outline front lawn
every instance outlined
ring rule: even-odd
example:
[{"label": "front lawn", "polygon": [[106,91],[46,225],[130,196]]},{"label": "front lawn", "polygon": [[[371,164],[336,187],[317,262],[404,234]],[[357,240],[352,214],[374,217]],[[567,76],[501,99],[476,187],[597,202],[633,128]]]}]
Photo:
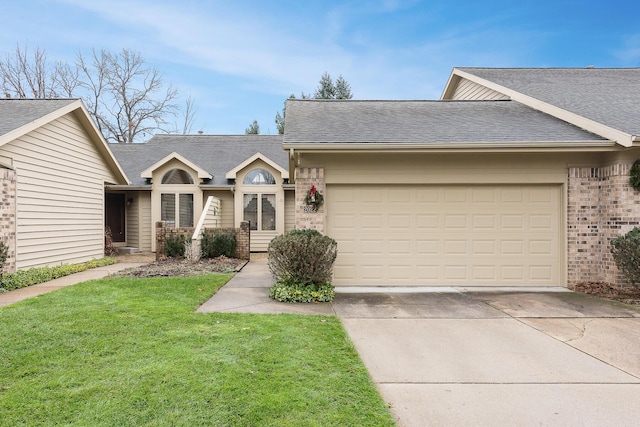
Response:
[{"label": "front lawn", "polygon": [[70,425],[90,426],[393,426],[392,419],[337,318],[313,316],[230,314],[200,314],[193,311],[229,279],[228,274],[190,277],[142,279],[118,278],[87,282],[0,309],[0,426]]}]

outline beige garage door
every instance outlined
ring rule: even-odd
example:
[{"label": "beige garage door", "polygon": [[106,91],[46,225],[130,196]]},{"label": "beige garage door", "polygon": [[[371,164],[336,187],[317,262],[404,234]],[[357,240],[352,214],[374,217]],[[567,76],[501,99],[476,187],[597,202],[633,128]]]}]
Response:
[{"label": "beige garage door", "polygon": [[563,286],[561,187],[556,185],[524,186],[460,186],[454,185],[420,186],[391,185],[387,186],[343,185],[328,185],[326,193],[328,235],[338,240],[338,257],[335,268],[334,284],[338,286],[436,286],[449,285],[484,286]]}]

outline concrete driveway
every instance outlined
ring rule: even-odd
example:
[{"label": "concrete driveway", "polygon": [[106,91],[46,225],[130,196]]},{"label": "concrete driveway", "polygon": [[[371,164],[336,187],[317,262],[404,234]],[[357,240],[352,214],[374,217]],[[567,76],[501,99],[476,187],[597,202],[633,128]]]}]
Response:
[{"label": "concrete driveway", "polygon": [[640,309],[572,292],[454,292],[443,293],[393,294],[338,294],[333,306],[400,426],[627,426],[638,425],[640,418]]},{"label": "concrete driveway", "polygon": [[339,293],[332,304],[284,304],[267,299],[271,282],[265,261],[251,262],[210,300],[201,306],[199,311],[318,314],[334,314],[339,316],[399,426],[637,426],[640,419],[640,307],[633,307],[555,288],[548,291],[499,290],[477,291],[472,288],[442,288],[435,292],[407,293]]}]

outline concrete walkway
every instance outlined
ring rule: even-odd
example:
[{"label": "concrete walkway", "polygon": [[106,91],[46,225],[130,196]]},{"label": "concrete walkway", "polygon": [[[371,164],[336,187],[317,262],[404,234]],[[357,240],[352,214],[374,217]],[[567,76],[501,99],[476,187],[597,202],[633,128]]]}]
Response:
[{"label": "concrete walkway", "polygon": [[268,289],[271,283],[265,260],[257,260],[250,263],[211,299],[200,307],[199,311],[317,314],[333,314],[338,315],[400,427],[421,426],[636,426],[640,417],[640,307],[634,307],[559,289],[549,292],[514,290],[462,288],[441,289],[437,292],[407,293],[338,293],[333,304],[283,304],[268,299]]},{"label": "concrete walkway", "polygon": [[114,272],[128,268],[141,266],[147,263],[139,263],[119,262],[119,263],[103,267],[86,270],[82,272],[76,273],[36,285],[8,292],[0,293],[0,307],[15,303],[16,302],[50,292],[79,283],[90,280],[103,278]]}]

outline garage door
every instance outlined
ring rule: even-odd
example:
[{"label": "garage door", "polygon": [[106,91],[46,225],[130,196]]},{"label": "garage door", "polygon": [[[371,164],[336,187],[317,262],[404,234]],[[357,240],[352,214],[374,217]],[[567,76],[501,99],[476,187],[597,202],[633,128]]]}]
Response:
[{"label": "garage door", "polygon": [[557,185],[507,186],[460,186],[454,185],[420,186],[390,185],[386,186],[346,185],[328,185],[326,193],[328,235],[338,240],[338,256],[335,267],[334,282],[335,286],[440,286],[444,285],[479,286],[563,286],[561,188]]}]

